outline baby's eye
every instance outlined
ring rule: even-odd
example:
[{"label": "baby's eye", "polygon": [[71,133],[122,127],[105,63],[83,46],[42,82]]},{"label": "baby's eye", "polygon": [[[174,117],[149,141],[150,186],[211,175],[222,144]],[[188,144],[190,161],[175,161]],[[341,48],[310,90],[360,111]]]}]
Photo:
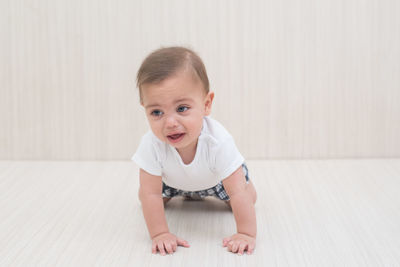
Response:
[{"label": "baby's eye", "polygon": [[152,116],[156,116],[157,117],[162,115],[164,113],[162,111],[158,110],[153,110],[151,113]]},{"label": "baby's eye", "polygon": [[181,106],[177,108],[177,112],[184,112],[188,110],[190,108],[186,106]]}]

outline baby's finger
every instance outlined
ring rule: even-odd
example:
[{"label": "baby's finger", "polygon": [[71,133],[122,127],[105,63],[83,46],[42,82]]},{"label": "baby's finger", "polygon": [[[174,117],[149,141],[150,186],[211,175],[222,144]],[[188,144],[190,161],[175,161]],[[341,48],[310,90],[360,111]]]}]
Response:
[{"label": "baby's finger", "polygon": [[152,252],[154,255],[157,251],[157,244],[158,243],[154,242],[152,244]]},{"label": "baby's finger", "polygon": [[240,243],[237,241],[233,243],[232,248],[232,252],[235,253],[237,252],[238,248]]},{"label": "baby's finger", "polygon": [[164,244],[165,248],[167,252],[167,253],[172,254],[173,252],[172,245],[171,247],[170,241],[165,241]]},{"label": "baby's finger", "polygon": [[238,254],[242,255],[244,252],[244,251],[248,245],[248,244],[244,242],[239,245]]},{"label": "baby's finger", "polygon": [[164,249],[164,245],[162,241],[159,241],[157,245],[161,255],[165,255],[166,254]]},{"label": "baby's finger", "polygon": [[172,248],[174,252],[177,250],[177,243],[175,242],[172,243]]},{"label": "baby's finger", "polygon": [[232,251],[232,246],[229,242],[227,246],[227,251],[230,252]]},{"label": "baby's finger", "polygon": [[190,247],[189,243],[185,240],[178,238],[177,239],[177,245],[179,246]]},{"label": "baby's finger", "polygon": [[254,250],[255,246],[255,244],[249,244],[247,254],[252,254]]},{"label": "baby's finger", "polygon": [[227,245],[231,240],[231,238],[229,237],[227,237],[223,239],[223,247],[227,246]]}]

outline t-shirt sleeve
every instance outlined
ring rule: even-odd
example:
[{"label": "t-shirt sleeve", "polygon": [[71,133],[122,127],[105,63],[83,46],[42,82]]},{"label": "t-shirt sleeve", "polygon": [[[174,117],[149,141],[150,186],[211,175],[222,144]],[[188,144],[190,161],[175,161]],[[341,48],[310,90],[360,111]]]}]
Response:
[{"label": "t-shirt sleeve", "polygon": [[227,138],[218,145],[215,156],[215,166],[214,168],[218,176],[222,180],[228,177],[242,165],[244,161],[244,158],[239,151],[236,146],[233,138],[231,137]]},{"label": "t-shirt sleeve", "polygon": [[151,174],[157,176],[162,176],[162,169],[158,153],[157,154],[156,146],[152,139],[150,134],[145,134],[142,138],[138,148],[136,152],[131,159],[142,169]]}]

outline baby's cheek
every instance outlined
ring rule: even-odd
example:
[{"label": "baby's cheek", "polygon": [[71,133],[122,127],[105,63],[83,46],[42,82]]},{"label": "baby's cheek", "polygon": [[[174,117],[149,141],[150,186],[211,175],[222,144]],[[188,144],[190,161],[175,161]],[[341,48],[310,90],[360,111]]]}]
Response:
[{"label": "baby's cheek", "polygon": [[161,125],[154,124],[150,124],[152,131],[159,139],[163,140],[164,138],[163,132],[162,131],[162,127],[159,126]]}]

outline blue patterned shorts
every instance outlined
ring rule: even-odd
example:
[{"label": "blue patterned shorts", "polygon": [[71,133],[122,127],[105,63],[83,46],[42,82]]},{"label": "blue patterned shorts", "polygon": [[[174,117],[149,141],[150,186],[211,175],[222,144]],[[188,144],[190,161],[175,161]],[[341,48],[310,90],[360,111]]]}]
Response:
[{"label": "blue patterned shorts", "polygon": [[[195,199],[202,199],[208,196],[213,196],[219,199],[226,201],[230,200],[230,199],[224,188],[222,181],[215,186],[211,188],[203,190],[197,191],[185,191],[171,187],[167,185],[163,182],[162,195],[163,197],[170,198],[177,196],[181,196],[190,198]],[[243,172],[245,173],[246,183],[249,183],[249,180],[248,169],[244,162],[242,165]]]}]

